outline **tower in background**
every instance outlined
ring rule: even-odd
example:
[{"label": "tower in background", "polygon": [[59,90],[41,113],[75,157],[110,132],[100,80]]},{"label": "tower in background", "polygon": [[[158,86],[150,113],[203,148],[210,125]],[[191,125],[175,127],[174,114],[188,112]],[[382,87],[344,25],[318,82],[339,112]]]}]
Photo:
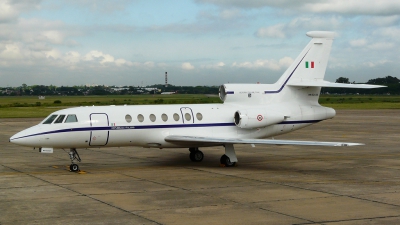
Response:
[{"label": "tower in background", "polygon": [[168,87],[168,81],[167,72],[165,72],[165,87]]}]

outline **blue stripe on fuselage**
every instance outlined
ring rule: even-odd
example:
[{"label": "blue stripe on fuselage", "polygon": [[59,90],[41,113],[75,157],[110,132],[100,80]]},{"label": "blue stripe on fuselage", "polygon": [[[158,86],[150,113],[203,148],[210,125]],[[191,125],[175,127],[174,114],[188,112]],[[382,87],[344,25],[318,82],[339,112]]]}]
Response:
[{"label": "blue stripe on fuselage", "polygon": [[[121,130],[144,129],[152,129],[175,128],[180,128],[203,127],[220,127],[235,126],[235,123],[208,123],[206,124],[180,124],[158,125],[150,125],[128,126],[117,126],[95,127],[91,127],[73,128],[63,129],[44,132],[28,135],[12,139],[13,140],[29,137],[48,134],[62,133],[71,132],[84,131],[115,130]],[[294,124],[317,123],[323,120],[302,120],[300,121],[284,121],[277,124]]]}]

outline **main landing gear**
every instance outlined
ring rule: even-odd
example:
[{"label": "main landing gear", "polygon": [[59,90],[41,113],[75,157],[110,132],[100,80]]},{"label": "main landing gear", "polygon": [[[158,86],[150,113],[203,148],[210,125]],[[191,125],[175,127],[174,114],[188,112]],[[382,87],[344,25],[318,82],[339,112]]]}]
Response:
[{"label": "main landing gear", "polygon": [[203,160],[204,156],[203,152],[201,151],[196,147],[197,148],[189,148],[190,154],[189,156],[191,161],[196,162],[201,162]]},{"label": "main landing gear", "polygon": [[233,144],[225,144],[225,154],[221,156],[220,161],[221,165],[227,167],[231,167],[235,166],[237,161],[238,161],[236,155]]},{"label": "main landing gear", "polygon": [[69,154],[71,160],[70,171],[75,172],[79,172],[80,170],[79,171],[79,166],[73,162],[75,161],[73,160],[76,160],[80,162],[81,162],[81,159],[76,149],[77,148],[71,148]]},{"label": "main landing gear", "polygon": [[[225,149],[225,154],[221,156],[220,161],[221,165],[227,167],[231,167],[235,166],[237,161],[238,161],[236,156],[233,144],[226,144],[224,145]],[[193,148],[189,148],[190,154],[190,160],[194,162],[200,162],[203,160],[204,156],[203,152],[200,151],[199,148],[195,147],[191,147]]]}]

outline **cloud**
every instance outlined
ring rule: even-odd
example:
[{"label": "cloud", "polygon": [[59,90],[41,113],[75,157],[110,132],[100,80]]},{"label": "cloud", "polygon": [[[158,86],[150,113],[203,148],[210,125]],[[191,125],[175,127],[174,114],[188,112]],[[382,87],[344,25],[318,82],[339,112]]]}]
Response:
[{"label": "cloud", "polygon": [[285,38],[286,36],[283,30],[285,27],[285,25],[283,24],[276,24],[278,25],[268,26],[270,27],[259,28],[255,34],[257,37],[264,38],[268,37],[279,38]]},{"label": "cloud", "polygon": [[0,53],[0,58],[4,60],[11,59],[22,59],[23,57],[22,52],[21,54],[20,48],[17,44],[13,43],[9,44],[6,44],[3,49]]},{"label": "cloud", "polygon": [[384,0],[377,1],[373,0],[359,0],[345,1],[329,0],[324,1],[306,3],[300,8],[305,11],[320,13],[339,13],[343,14],[364,15],[395,15],[400,13],[400,1]]},{"label": "cloud", "polygon": [[392,0],[382,0],[378,1],[374,0],[353,0],[349,1],[327,0],[304,0],[300,1],[286,0],[282,0],[278,1],[274,0],[245,0],[247,1],[239,0],[197,0],[198,3],[207,3],[229,8],[233,7],[247,9],[257,9],[265,7],[270,7],[296,11],[300,10],[304,12],[321,13],[332,13],[348,15],[396,15],[400,14],[400,2]]},{"label": "cloud", "polygon": [[364,63],[364,65],[372,68],[372,67],[376,67],[381,66],[385,64],[391,63],[391,61],[387,60],[378,60],[380,61],[372,62],[368,62]]},{"label": "cloud", "polygon": [[190,64],[192,63],[186,62],[182,64],[181,68],[185,70],[193,70],[195,67],[192,65]]},{"label": "cloud", "polygon": [[0,3],[0,23],[7,23],[11,22],[16,21],[21,12],[26,11],[34,10],[39,8],[39,4],[42,0],[1,0]]},{"label": "cloud", "polygon": [[376,42],[378,43],[374,43],[368,46],[369,49],[376,50],[386,50],[393,49],[395,45],[393,43],[387,42]]},{"label": "cloud", "polygon": [[55,30],[50,30],[46,31],[43,31],[41,34],[43,37],[47,39],[50,43],[57,44],[62,44],[64,40],[64,34],[62,32]]},{"label": "cloud", "polygon": [[378,29],[374,31],[373,30],[373,34],[381,37],[390,38],[397,41],[400,36],[400,28],[398,27],[390,26],[392,27],[385,27]]},{"label": "cloud", "polygon": [[366,23],[375,26],[380,26],[378,27],[385,26],[389,26],[394,25],[399,21],[400,17],[399,15],[393,15],[391,16],[374,16],[366,20]]},{"label": "cloud", "polygon": [[114,62],[114,57],[108,54],[105,54],[100,51],[94,50],[91,51],[85,55],[84,60],[89,61],[98,61],[102,64],[109,62]]},{"label": "cloud", "polygon": [[366,45],[367,44],[367,40],[365,39],[357,39],[355,40],[350,40],[350,45],[353,47],[362,47]]},{"label": "cloud", "polygon": [[289,67],[290,65],[293,61],[293,59],[289,57],[285,57],[283,58],[282,58],[278,61],[271,59],[273,60],[263,59],[259,59],[255,61],[251,62],[244,62],[240,63],[234,62],[231,67],[254,69],[264,68],[276,71],[282,70],[281,69]]},{"label": "cloud", "polygon": [[220,18],[224,19],[225,20],[230,20],[232,19],[241,17],[242,15],[240,11],[241,10],[235,9],[225,9],[220,12]]},{"label": "cloud", "polygon": [[218,63],[206,65],[202,65],[201,68],[210,69],[220,69],[226,66],[227,65],[223,62],[218,62]]},{"label": "cloud", "polygon": [[126,8],[126,6],[132,3],[138,2],[138,0],[115,0],[111,1],[107,0],[65,0],[63,5],[68,4],[78,5],[81,7],[88,8],[93,11],[103,13],[112,13],[120,11],[124,11]]},{"label": "cloud", "polygon": [[81,56],[79,52],[74,51],[70,51],[66,53],[65,53],[64,57],[64,61],[68,63],[69,64],[76,64],[81,61]]},{"label": "cloud", "polygon": [[262,38],[285,38],[290,35],[294,35],[298,33],[298,30],[334,30],[338,28],[338,27],[342,25],[341,18],[334,16],[329,18],[319,17],[307,17],[301,16],[303,17],[298,17],[293,19],[289,22],[285,24],[278,24],[266,27],[259,28],[255,33],[255,36]]}]

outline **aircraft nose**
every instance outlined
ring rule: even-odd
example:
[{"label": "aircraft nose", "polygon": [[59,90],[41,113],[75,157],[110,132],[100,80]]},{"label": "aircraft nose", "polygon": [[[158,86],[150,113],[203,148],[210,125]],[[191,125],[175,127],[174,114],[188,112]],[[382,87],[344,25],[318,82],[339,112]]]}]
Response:
[{"label": "aircraft nose", "polygon": [[40,138],[37,136],[39,129],[32,127],[27,129],[26,129],[15,134],[9,138],[9,142],[19,145],[35,147],[38,146],[39,142],[40,142]]},{"label": "aircraft nose", "polygon": [[26,132],[23,132],[26,130],[19,132],[10,137],[9,142],[16,144],[21,144],[25,141],[23,141],[25,135],[26,137]]}]

